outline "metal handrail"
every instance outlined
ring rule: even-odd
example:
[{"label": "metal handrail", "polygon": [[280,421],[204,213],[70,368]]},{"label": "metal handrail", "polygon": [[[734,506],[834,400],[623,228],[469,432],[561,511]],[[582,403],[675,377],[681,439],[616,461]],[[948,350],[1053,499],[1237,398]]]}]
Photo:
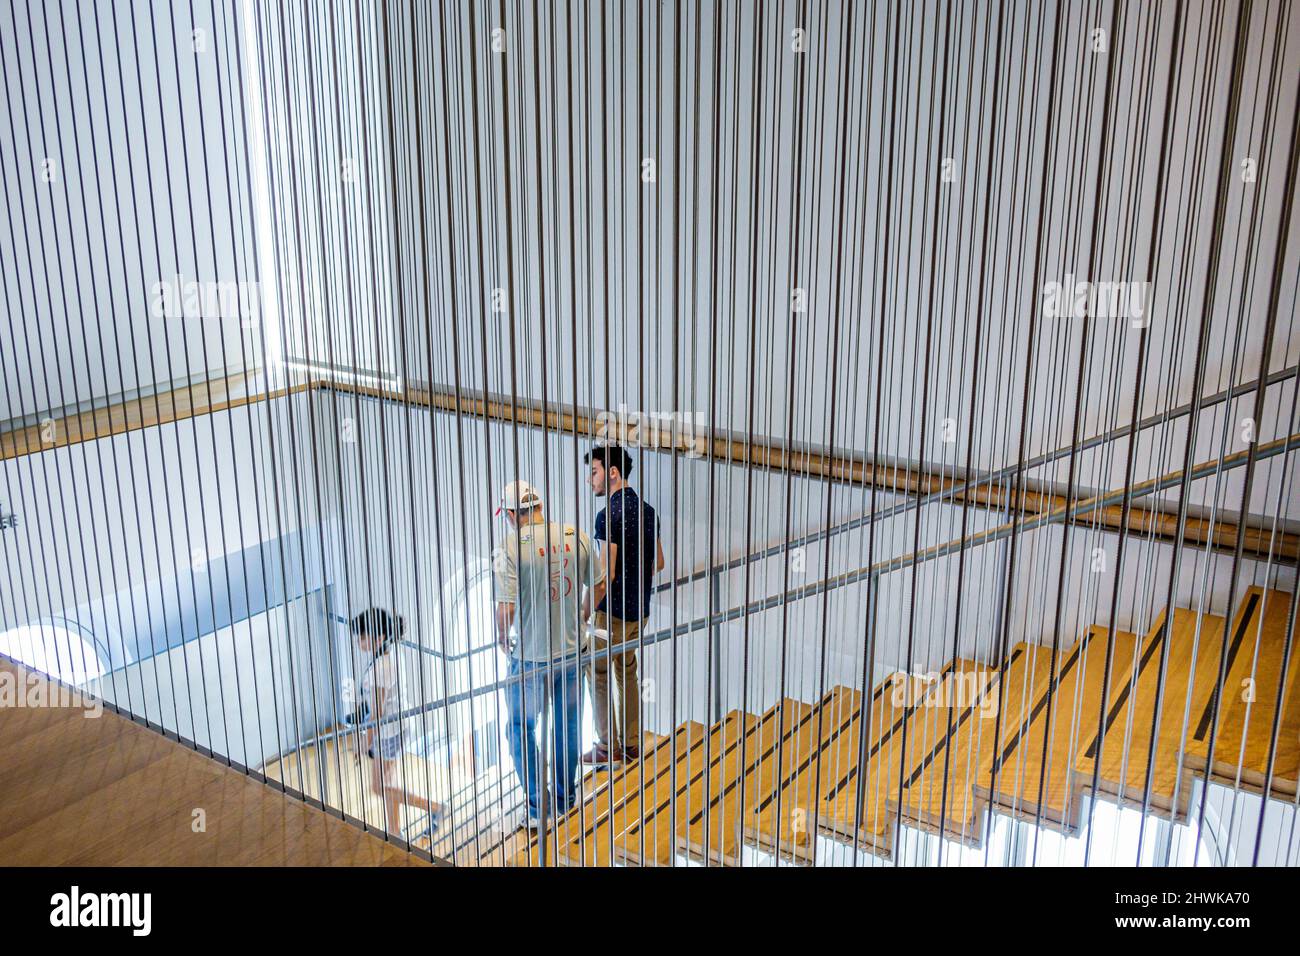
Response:
[{"label": "metal handrail", "polygon": [[[447,663],[457,662],[496,648],[496,643],[492,642],[472,647],[461,653],[455,654],[448,654],[402,637],[396,641],[397,646],[405,647],[436,658]],[[340,615],[332,614],[331,618],[334,623],[347,626],[351,623]]]},{"label": "metal handrail", "polygon": [[[910,497],[882,512],[864,514],[835,525],[732,558],[721,564],[701,567],[652,587],[653,594],[705,580],[713,575],[782,554],[790,548],[811,543],[947,499],[955,501],[957,496],[1038,468],[1061,459],[1191,414],[1196,409],[1204,410],[1257,390],[1281,383],[1300,375],[1300,365],[1293,365],[1264,376],[1141,419],[1134,426],[1124,425],[1033,457],[1021,465],[1011,465],[989,472],[957,475],[956,469],[942,469],[936,474],[940,480],[957,482],[950,487],[912,497],[906,489],[896,492]],[[540,410],[493,393],[461,390],[458,398],[432,382],[409,382],[401,395],[375,392],[327,379],[314,379],[310,385],[315,388],[342,388],[369,400],[409,404],[415,391],[456,401],[456,409],[444,409],[431,401],[426,404],[435,411],[467,411],[479,417],[490,417],[486,407],[493,403],[510,403],[519,410]],[[919,463],[886,458],[871,460],[854,458],[852,462],[865,468],[920,468]],[[843,458],[834,447],[796,444],[784,450],[831,459]],[[711,449],[719,442],[746,446],[753,443],[726,432],[709,431],[707,445]],[[551,425],[525,419],[515,423],[549,432]],[[1045,491],[1040,482],[1026,481],[1023,488],[1036,494]],[[593,410],[574,405],[569,413],[590,418]],[[648,450],[665,453],[673,449],[656,446]],[[964,505],[991,508],[977,501]],[[560,407],[550,414],[568,414]],[[713,458],[712,450],[704,455]]]},{"label": "metal handrail", "polygon": [[[1022,472],[1028,472],[1081,451],[1123,438],[1130,434],[1130,426],[1125,425],[1087,438],[1077,445],[1063,446],[1030,459],[1022,467],[1012,465],[993,471],[962,475],[962,480],[952,487],[907,499],[882,511],[866,513],[836,524],[729,559],[722,563],[701,567],[652,588],[655,593],[698,582],[711,576],[786,553],[791,549],[831,538],[836,535],[863,527],[875,521],[887,519],[948,499],[956,500],[956,496],[974,490],[986,484],[990,487]],[[1203,410],[1252,392],[1262,384],[1259,379],[1216,393],[1203,399],[1199,406]],[[1190,414],[1194,404],[1190,402],[1139,421],[1132,432],[1142,431]],[[1274,372],[1261,381],[1266,388],[1300,375],[1300,364]],[[1025,493],[1042,492],[1042,486],[1033,482],[1025,482]]]}]

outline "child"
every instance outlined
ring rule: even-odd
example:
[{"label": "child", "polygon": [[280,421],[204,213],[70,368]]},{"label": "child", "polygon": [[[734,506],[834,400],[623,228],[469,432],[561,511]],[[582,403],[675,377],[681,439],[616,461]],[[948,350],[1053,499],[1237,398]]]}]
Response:
[{"label": "child", "polygon": [[364,657],[370,659],[362,678],[362,698],[369,706],[368,751],[373,758],[371,780],[373,792],[383,797],[386,815],[386,829],[393,833],[401,833],[400,804],[424,810],[429,814],[429,832],[436,828],[442,807],[398,785],[398,764],[402,751],[402,722],[398,720],[382,722],[384,717],[401,712],[400,690],[393,647],[405,631],[405,622],[401,617],[378,608],[371,608],[356,615],[350,623]]}]

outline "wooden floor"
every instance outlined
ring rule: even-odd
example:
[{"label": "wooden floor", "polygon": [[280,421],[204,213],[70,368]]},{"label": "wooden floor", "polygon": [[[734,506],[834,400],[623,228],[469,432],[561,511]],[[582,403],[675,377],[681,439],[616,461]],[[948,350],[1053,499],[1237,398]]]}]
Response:
[{"label": "wooden floor", "polygon": [[[383,829],[385,812],[380,798],[372,789],[373,760],[367,754],[358,752],[358,734],[350,733],[324,743],[310,745],[288,756],[270,761],[260,769],[271,780],[278,781],[331,808],[338,809],[376,829]],[[437,768],[442,772],[432,772],[423,759],[409,753],[398,764],[399,778],[396,782],[411,792],[438,801],[445,799],[446,784],[445,769]],[[401,809],[403,829],[417,823],[423,812],[404,805]]]},{"label": "wooden floor", "polygon": [[[427,797],[445,807],[439,827],[430,836],[423,836],[428,821],[423,811],[405,806],[400,807],[402,830],[417,848],[429,851],[436,859],[462,866],[505,864],[513,835],[524,819],[523,793],[512,771],[502,775],[495,767],[473,777],[462,767],[449,780],[447,767],[407,752],[399,762],[400,784],[409,791]],[[382,826],[384,811],[378,796],[371,790],[372,758],[359,750],[358,734],[352,733],[318,744],[313,744],[283,758],[270,761],[261,770],[269,779],[279,780],[330,807],[377,828]]]},{"label": "wooden floor", "polygon": [[[123,865],[283,866],[288,865],[425,865],[422,860],[394,845],[109,711],[88,718],[85,706],[57,707],[0,706],[0,865],[116,866]],[[0,657],[0,678],[20,692],[39,686],[44,699],[51,700],[53,684]],[[202,811],[203,832],[196,832],[197,812]]]}]

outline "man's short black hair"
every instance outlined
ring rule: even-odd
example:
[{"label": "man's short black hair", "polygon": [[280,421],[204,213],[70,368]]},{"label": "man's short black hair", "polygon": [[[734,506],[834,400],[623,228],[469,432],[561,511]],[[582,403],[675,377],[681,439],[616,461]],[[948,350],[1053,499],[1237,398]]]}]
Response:
[{"label": "man's short black hair", "polygon": [[607,445],[605,446],[597,446],[589,451],[584,458],[585,463],[589,463],[593,460],[600,460],[606,469],[617,468],[622,478],[626,480],[632,472],[633,462],[629,453],[619,445]]}]

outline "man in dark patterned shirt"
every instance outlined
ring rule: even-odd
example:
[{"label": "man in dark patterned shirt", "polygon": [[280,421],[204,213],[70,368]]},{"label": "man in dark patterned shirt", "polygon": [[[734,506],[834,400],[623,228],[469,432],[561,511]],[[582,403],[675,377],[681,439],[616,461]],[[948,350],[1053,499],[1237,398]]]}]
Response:
[{"label": "man in dark patterned shirt", "polygon": [[[584,457],[591,467],[588,481],[596,494],[607,498],[607,505],[597,514],[595,538],[601,552],[602,582],[586,592],[581,610],[584,621],[595,607],[594,627],[609,633],[608,642],[596,641],[592,651],[612,650],[607,657],[592,659],[591,688],[594,722],[599,739],[595,747],[581,758],[584,764],[615,767],[639,757],[641,694],[636,653],[639,633],[649,613],[653,577],[665,564],[656,513],[627,483],[633,464],[628,452],[617,445],[596,447]],[[610,703],[617,709],[618,721],[611,719]]]}]

